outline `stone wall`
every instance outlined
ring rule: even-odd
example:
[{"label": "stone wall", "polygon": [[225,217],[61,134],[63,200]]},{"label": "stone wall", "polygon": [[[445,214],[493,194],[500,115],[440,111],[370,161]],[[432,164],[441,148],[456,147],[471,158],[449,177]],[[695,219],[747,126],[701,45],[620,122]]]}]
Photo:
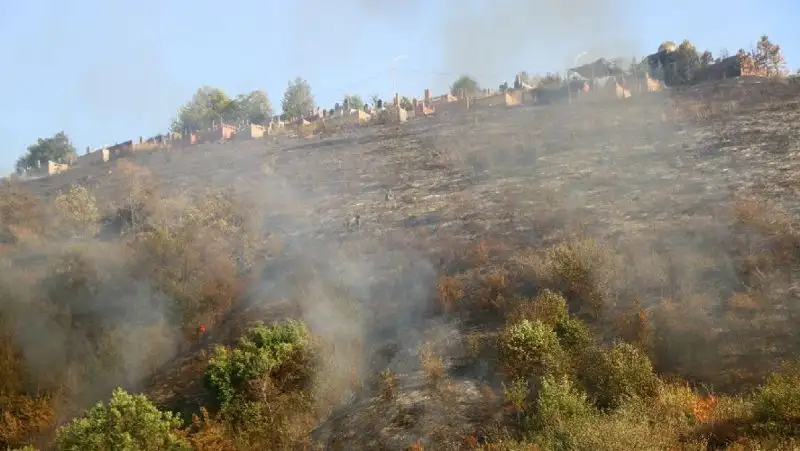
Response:
[{"label": "stone wall", "polygon": [[380,112],[376,122],[381,123],[402,123],[408,121],[408,112],[404,109],[396,105],[392,105],[385,109]]},{"label": "stone wall", "polygon": [[646,72],[640,72],[633,75],[627,76],[623,84],[632,94],[638,94],[652,92],[658,92],[663,90],[663,85],[660,81],[653,78]]},{"label": "stone wall", "polygon": [[196,138],[194,143],[199,143],[216,142],[233,138],[236,134],[236,130],[234,126],[226,124],[220,124],[209,129],[200,131],[194,134]]},{"label": "stone wall", "polygon": [[415,106],[414,112],[415,116],[424,116],[432,114],[436,111],[432,106],[430,106],[429,92],[426,88],[426,100],[419,100]]},{"label": "stone wall", "polygon": [[278,120],[272,120],[267,128],[267,135],[275,135],[280,133],[285,130],[285,122]]},{"label": "stone wall", "polygon": [[70,165],[61,163],[57,163],[52,161],[47,161],[47,173],[53,175],[51,174],[56,174],[70,170]]},{"label": "stone wall", "polygon": [[505,92],[505,106],[512,106],[524,104],[533,104],[535,101],[535,96],[532,90],[524,89],[518,90],[510,90]]},{"label": "stone wall", "polygon": [[236,132],[236,139],[248,140],[253,139],[259,139],[263,138],[266,133],[265,127],[257,124],[249,124]]},{"label": "stone wall", "polygon": [[445,113],[447,114],[460,111],[466,111],[468,107],[466,100],[434,100],[431,107],[434,109],[437,114]]},{"label": "stone wall", "polygon": [[480,108],[481,107],[504,106],[506,101],[505,94],[496,94],[474,99],[470,102],[470,108],[476,107]]},{"label": "stone wall", "polygon": [[346,112],[344,110],[327,116],[323,119],[326,124],[336,127],[339,126],[346,126],[362,125],[371,121],[372,115],[361,110],[352,109]]},{"label": "stone wall", "polygon": [[711,81],[744,76],[766,77],[768,74],[766,69],[759,66],[749,54],[738,54],[727,58],[717,63],[712,64],[707,67],[695,71],[692,78],[692,83],[699,83],[707,81]]},{"label": "stone wall", "polygon": [[71,167],[70,165],[61,163],[57,163],[50,160],[46,162],[42,163],[39,168],[30,169],[26,171],[27,175],[34,177],[44,176],[57,174],[68,171]]},{"label": "stone wall", "polygon": [[110,157],[110,153],[109,149],[105,148],[101,148],[80,156],[77,159],[76,165],[81,166],[85,166],[95,164],[101,164],[109,161]]}]

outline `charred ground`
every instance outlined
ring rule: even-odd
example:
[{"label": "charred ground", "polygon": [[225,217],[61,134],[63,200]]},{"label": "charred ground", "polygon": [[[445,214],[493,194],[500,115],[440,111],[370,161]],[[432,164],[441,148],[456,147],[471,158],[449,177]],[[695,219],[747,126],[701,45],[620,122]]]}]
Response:
[{"label": "charred ground", "polygon": [[[39,423],[7,417],[1,439],[12,447],[48,435],[51,428],[120,385],[147,393],[157,405],[190,416],[204,406],[216,412],[203,379],[213,344],[233,345],[253,320],[301,319],[319,343],[316,382],[304,388],[316,400],[308,405],[279,390],[252,396],[274,399],[273,435],[244,431],[223,416],[184,430],[197,449],[273,445],[285,449],[313,440],[335,449],[471,448],[522,449],[530,443],[601,449],[725,446],[742,437],[783,443],[795,432],[758,429],[743,401],[782,361],[796,357],[796,276],[800,245],[796,228],[800,127],[800,87],[781,82],[730,79],[719,83],[616,101],[530,108],[490,109],[426,118],[400,125],[340,130],[328,137],[221,143],[151,154],[4,188],[4,291],[11,300],[3,311],[7,375],[6,404],[40,403]],[[645,426],[601,404],[602,395],[586,390],[604,416],[571,424],[572,439],[542,435],[541,393],[553,393],[527,369],[531,385],[519,405],[508,388],[517,379],[502,346],[521,319],[541,320],[548,293],[562,293],[572,316],[586,324],[602,350],[624,341],[649,358],[665,385],[654,396],[662,410]],[[726,397],[709,418],[696,413],[709,391]],[[570,357],[576,380],[587,385],[585,355]],[[211,328],[203,343],[191,344],[192,331],[199,321]],[[123,339],[112,332],[123,325],[131,328]],[[586,431],[604,430],[605,440]]]}]

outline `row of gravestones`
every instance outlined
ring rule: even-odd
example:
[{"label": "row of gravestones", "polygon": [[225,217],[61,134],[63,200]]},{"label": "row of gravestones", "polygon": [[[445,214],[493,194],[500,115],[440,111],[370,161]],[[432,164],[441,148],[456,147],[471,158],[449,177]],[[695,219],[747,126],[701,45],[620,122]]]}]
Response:
[{"label": "row of gravestones", "polygon": [[[342,104],[336,103],[332,109],[327,110],[321,109],[314,112],[314,115],[318,115],[321,117],[331,116],[340,111],[349,111],[350,109],[349,99],[345,98]],[[381,110],[384,106],[384,101],[379,98],[374,106],[376,110]],[[426,89],[425,97],[425,105],[427,106],[430,101],[430,93],[428,89]],[[283,114],[274,118],[283,121],[288,120]],[[412,106],[415,107],[420,102],[415,97],[412,101]],[[367,112],[370,112],[369,105],[365,103],[362,108]]]},{"label": "row of gravestones", "polygon": [[[334,108],[328,110],[322,109],[317,110],[311,115],[317,115],[323,117],[332,116],[336,113],[340,111],[347,111],[351,110],[348,99],[345,99],[343,104],[336,103]],[[378,99],[375,107],[379,110],[383,108],[383,100]],[[364,104],[362,108],[366,112],[370,112],[369,104]],[[279,119],[284,120],[287,119],[282,115]]]}]

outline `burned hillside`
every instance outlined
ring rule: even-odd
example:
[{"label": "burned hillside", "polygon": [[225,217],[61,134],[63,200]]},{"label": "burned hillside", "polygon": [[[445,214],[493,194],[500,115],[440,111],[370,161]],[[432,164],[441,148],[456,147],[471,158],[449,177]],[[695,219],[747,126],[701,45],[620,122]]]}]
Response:
[{"label": "burned hillside", "polygon": [[[772,421],[759,387],[782,362],[797,357],[796,314],[798,147],[800,140],[800,87],[779,81],[736,79],[603,102],[474,109],[422,118],[403,124],[348,129],[332,136],[225,143],[143,154],[102,167],[82,168],[13,186],[14,209],[22,208],[20,191],[30,191],[30,215],[4,215],[4,228],[2,293],[11,300],[2,312],[6,365],[5,403],[36,410],[40,424],[8,417],[0,425],[0,440],[10,446],[47,441],[54,427],[119,386],[147,394],[157,406],[199,419],[175,433],[196,449],[288,449],[319,446],[335,449],[519,449],[534,442],[544,449],[627,449],[729,445],[737,439],[791,441],[795,430],[758,428]],[[224,360],[213,345],[232,345],[251,332],[250,351],[262,336],[282,342],[283,349],[302,350],[236,387],[236,396],[225,398],[208,371]],[[301,321],[311,338],[299,327],[247,332],[255,320],[269,324],[291,318]],[[558,392],[579,406],[548,407],[542,400]],[[118,227],[100,230],[121,211],[128,212]],[[36,380],[44,362],[52,362],[49,379]],[[68,353],[59,340],[85,347]],[[13,374],[32,374],[33,386]],[[624,366],[642,373],[616,374]],[[124,325],[128,340],[113,332]],[[197,338],[199,322],[210,330]],[[557,417],[573,407],[575,416]],[[263,425],[248,422],[244,411]]]}]

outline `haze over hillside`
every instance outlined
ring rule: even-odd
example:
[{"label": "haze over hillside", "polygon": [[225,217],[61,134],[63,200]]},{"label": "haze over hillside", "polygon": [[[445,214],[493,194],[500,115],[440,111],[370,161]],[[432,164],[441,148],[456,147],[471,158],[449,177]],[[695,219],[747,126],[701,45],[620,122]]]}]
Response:
[{"label": "haze over hillside", "polygon": [[[691,5],[680,1],[654,15],[650,3],[606,1],[602,10],[581,3],[550,7],[539,2],[448,2],[431,5],[419,1],[366,7],[364,2],[324,3],[236,2],[220,14],[217,6],[201,1],[191,8],[145,1],[129,5],[49,2],[4,5],[1,54],[16,67],[0,76],[10,91],[0,118],[0,129],[5,140],[0,155],[0,173],[12,170],[14,160],[34,140],[65,129],[80,150],[165,131],[177,109],[198,87],[207,84],[235,93],[264,88],[276,106],[288,80],[300,75],[309,80],[320,104],[329,106],[350,92],[367,98],[375,92],[385,99],[391,98],[391,58],[408,53],[409,58],[399,62],[397,85],[401,94],[421,96],[424,87],[440,94],[460,73],[473,71],[483,86],[495,87],[522,69],[534,73],[562,70],[571,65],[578,52],[593,51],[592,57],[640,57],[653,51],[663,40],[691,39],[699,48],[718,53],[725,46],[731,54],[741,47],[749,50],[759,34],[767,31],[776,42],[798,42],[797,30],[788,22],[797,8],[789,1],[744,2],[731,9],[727,3],[714,1]],[[791,45],[785,56],[791,63],[798,60]],[[283,45],[286,36],[292,36],[292,45]],[[491,25],[492,33],[480,34]],[[145,23],[149,33],[140,32]]]},{"label": "haze over hillside", "polygon": [[157,5],[147,1],[129,5],[0,5],[0,29],[25,45],[0,47],[20,63],[0,76],[10,88],[0,126],[9,141],[0,161],[14,161],[18,174],[0,182],[0,450],[353,450],[443,451],[800,449],[800,342],[797,338],[800,260],[800,75],[792,76],[785,62],[800,31],[787,25],[799,7],[792,4],[643,4],[639,2],[398,2],[350,0],[338,5],[321,2]]},{"label": "haze over hillside", "polygon": [[[130,403],[177,412],[183,420],[154,413],[141,422],[143,444],[157,448],[185,444],[194,449],[291,449],[310,442],[331,449],[525,449],[652,449],[770,445],[789,450],[795,441],[791,405],[797,374],[791,367],[759,388],[783,360],[796,358],[793,291],[797,179],[798,85],[785,80],[739,79],[629,97],[531,107],[482,106],[392,124],[343,129],[321,137],[233,141],[146,152],[2,188],[2,308],[4,402],[27,416],[3,416],[0,437],[10,447],[33,442],[41,447],[103,449],[113,445],[108,409],[96,407],[89,423],[67,422],[97,400],[108,400],[115,385],[148,398],[132,398],[118,390],[109,401],[123,411]],[[215,345],[237,347],[234,354]]]}]

